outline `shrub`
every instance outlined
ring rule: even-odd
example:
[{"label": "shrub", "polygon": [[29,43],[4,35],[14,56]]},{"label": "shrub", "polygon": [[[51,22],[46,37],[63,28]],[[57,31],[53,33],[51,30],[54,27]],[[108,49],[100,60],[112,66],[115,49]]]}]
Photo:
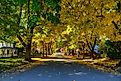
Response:
[{"label": "shrub", "polygon": [[105,44],[107,55],[108,57],[114,59],[121,58],[121,41],[116,41],[110,42],[112,41],[108,40],[105,42]]}]

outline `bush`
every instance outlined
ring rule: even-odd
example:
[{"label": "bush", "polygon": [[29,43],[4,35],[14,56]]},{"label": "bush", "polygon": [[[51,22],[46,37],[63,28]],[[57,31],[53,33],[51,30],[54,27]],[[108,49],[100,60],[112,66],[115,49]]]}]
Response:
[{"label": "bush", "polygon": [[112,41],[108,40],[105,42],[106,51],[107,53],[107,57],[114,59],[116,59],[121,58],[121,41],[116,41],[110,42]]}]

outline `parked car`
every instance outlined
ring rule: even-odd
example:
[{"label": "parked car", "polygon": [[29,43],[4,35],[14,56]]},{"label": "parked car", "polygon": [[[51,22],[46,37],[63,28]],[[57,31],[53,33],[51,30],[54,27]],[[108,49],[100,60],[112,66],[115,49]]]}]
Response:
[{"label": "parked car", "polygon": [[64,58],[64,53],[58,52],[55,53],[54,54],[53,52],[52,57],[63,58]]}]

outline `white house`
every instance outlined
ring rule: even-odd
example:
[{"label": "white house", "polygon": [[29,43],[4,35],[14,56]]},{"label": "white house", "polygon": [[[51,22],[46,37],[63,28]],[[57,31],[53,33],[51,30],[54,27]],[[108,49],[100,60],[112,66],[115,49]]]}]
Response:
[{"label": "white house", "polygon": [[3,42],[5,43],[0,43],[0,57],[6,57],[17,56],[16,52],[14,52],[18,50],[14,49],[13,44],[9,43],[7,43]]},{"label": "white house", "polygon": [[0,43],[0,48],[3,47],[12,47],[13,49],[13,44],[9,43]]}]

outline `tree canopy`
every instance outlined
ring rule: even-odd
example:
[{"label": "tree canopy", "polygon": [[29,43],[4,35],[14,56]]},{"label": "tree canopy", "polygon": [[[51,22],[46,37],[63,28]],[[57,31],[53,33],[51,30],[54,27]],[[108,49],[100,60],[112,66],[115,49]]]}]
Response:
[{"label": "tree canopy", "polygon": [[1,0],[0,6],[0,40],[3,40],[7,42],[13,41],[15,40],[18,41],[26,48],[27,54],[26,54],[28,58],[26,59],[30,59],[30,53],[32,42],[36,42],[41,45],[40,43],[41,41],[50,42],[54,42],[55,49],[57,47],[69,46],[67,47],[72,48],[76,48],[77,46],[78,41],[84,41],[86,44],[89,50],[93,51],[92,50],[97,42],[100,43],[100,40],[104,37],[114,41],[118,41],[121,40],[121,1],[119,0]]}]

